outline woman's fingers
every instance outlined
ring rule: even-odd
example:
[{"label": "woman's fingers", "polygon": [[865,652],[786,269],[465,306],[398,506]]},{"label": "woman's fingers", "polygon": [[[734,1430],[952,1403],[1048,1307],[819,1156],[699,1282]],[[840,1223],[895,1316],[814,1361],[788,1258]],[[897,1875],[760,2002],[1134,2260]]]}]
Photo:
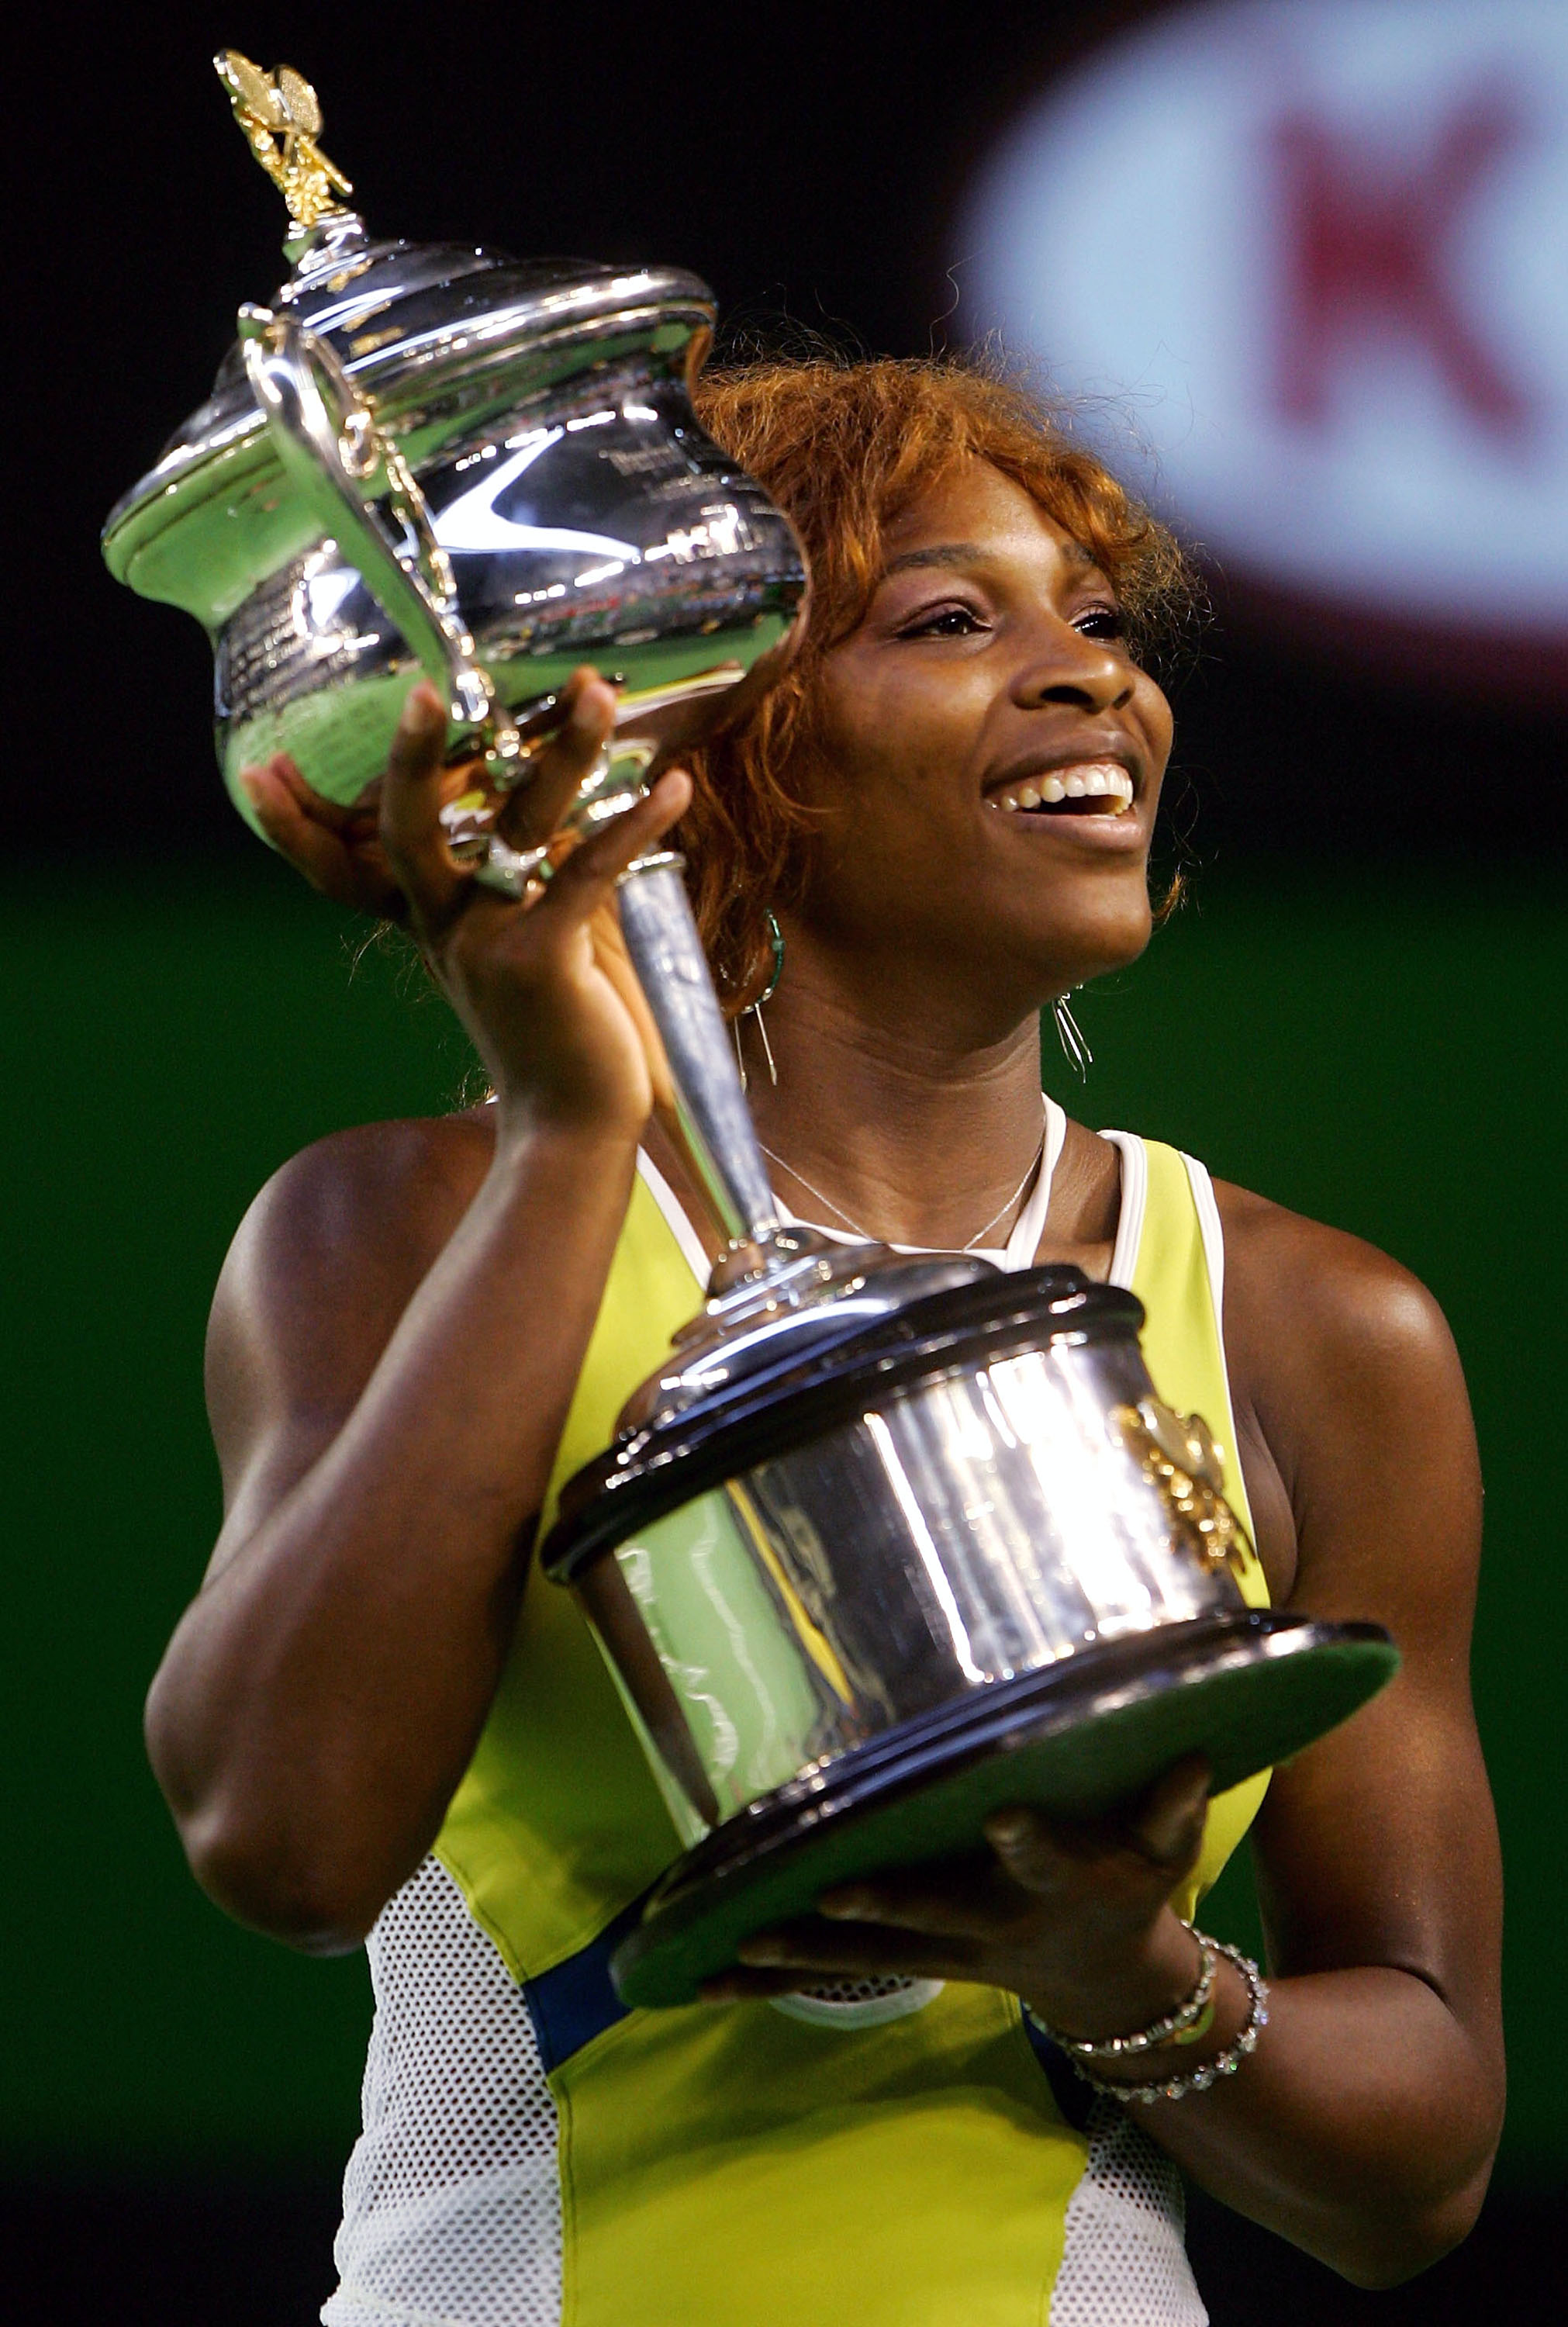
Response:
[{"label": "woman's fingers", "polygon": [[763,2000],[793,1992],[800,1986],[798,1977],[790,1974],[735,1967],[712,1977],[701,1983],[700,1995],[703,2001],[715,2003]]},{"label": "woman's fingers", "polygon": [[402,918],[406,909],[402,893],[387,863],[376,832],[373,810],[343,808],[324,800],[311,789],[289,757],[280,753],[266,763],[242,771],[238,778],[266,837],[314,889],[341,903],[390,918]]},{"label": "woman's fingers", "polygon": [[851,1927],[810,1917],[749,1936],[736,1949],[741,1965],[746,1968],[818,1978],[855,1978],[893,1977],[963,1977],[966,1967],[964,1954],[950,1948],[934,1947],[929,1937],[877,1926]]},{"label": "woman's fingers", "polygon": [[636,858],[661,837],[684,812],[691,799],[691,780],[683,771],[670,770],[659,779],[649,792],[571,849],[560,861],[538,911],[562,918],[584,919],[611,900],[616,881]]},{"label": "woman's fingers", "polygon": [[865,1924],[936,1938],[966,1939],[1015,1921],[1024,1903],[1012,1887],[1001,1880],[994,1859],[975,1858],[914,1869],[908,1873],[867,1883],[840,1885],[823,1894],[817,1902],[819,1914],[835,1924]]},{"label": "woman's fingers", "polygon": [[380,841],[417,924],[426,934],[438,930],[471,888],[471,877],[453,860],[440,818],[445,788],[443,757],[448,715],[434,689],[423,681],[413,687],[406,700],[392,743],[379,795]]},{"label": "woman's fingers", "polygon": [[499,822],[504,838],[516,846],[549,840],[592,771],[615,724],[616,691],[588,665],[574,672],[560,697],[565,716],[546,741],[529,750],[526,776],[503,804]]},{"label": "woman's fingers", "polygon": [[1021,1804],[999,1810],[985,1823],[991,1859],[972,1856],[835,1886],[820,1897],[816,1915],[754,1934],[740,1944],[740,1966],[705,1983],[703,1995],[713,2002],[772,1994],[820,1980],[893,1976],[983,1979],[1031,1992],[1026,1982],[1073,1931],[1104,1936],[1134,1911],[1128,1929],[1143,1927],[1194,1859],[1201,1844],[1210,1772],[1202,1756],[1191,1756],[1165,1771],[1136,1802],[1103,1819],[1069,1826]]},{"label": "woman's fingers", "polygon": [[1180,1874],[1193,1864],[1201,1847],[1209,1799],[1210,1766],[1203,1755],[1190,1755],[1172,1766],[1153,1784],[1125,1831],[1126,1844],[1153,1866]]},{"label": "woman's fingers", "polygon": [[959,1940],[1004,1937],[1049,1899],[1060,1902],[1108,1883],[1117,1891],[1147,1886],[1143,1867],[1157,1874],[1162,1891],[1192,1864],[1200,1847],[1208,1801],[1209,1766],[1201,1757],[1190,1757],[1164,1772],[1131,1809],[1114,1820],[1071,1827],[1021,1804],[998,1811],[985,1825],[992,1857],[953,1860],[832,1888],[817,1901],[818,1914],[834,1924],[864,1925],[938,1939]]},{"label": "woman's fingers", "polygon": [[310,814],[283,762],[276,761],[241,771],[238,780],[256,814],[257,820],[269,842],[315,889],[332,895],[346,875],[348,850],[341,834]]},{"label": "woman's fingers", "polygon": [[1001,1872],[1022,1891],[1039,1896],[1058,1892],[1081,1868],[1087,1853],[1071,1846],[1082,1838],[1059,1833],[1041,1813],[1023,1806],[1013,1806],[995,1813],[985,1821],[985,1831]]},{"label": "woman's fingers", "polygon": [[1081,1822],[1056,1819],[1020,1804],[997,1812],[986,1821],[985,1832],[1002,1868],[1022,1889],[1040,1894],[1053,1893],[1082,1879],[1084,1869],[1119,1864],[1125,1872],[1129,1857],[1174,1881],[1193,1864],[1201,1846],[1209,1798],[1209,1766],[1202,1755],[1192,1755],[1171,1766],[1138,1799],[1105,1818]]},{"label": "woman's fingers", "polygon": [[[426,936],[438,932],[475,893],[471,875],[453,860],[440,817],[447,795],[463,778],[443,763],[447,714],[435,690],[424,681],[410,690],[396,731],[377,807],[342,808],[319,799],[285,756],[243,772],[240,780],[266,836],[314,888],[342,903],[400,920],[412,915]],[[614,727],[616,691],[586,665],[575,672],[561,696],[565,717],[548,740],[533,750],[527,780],[505,804],[499,824],[511,840],[549,841]],[[561,871],[570,869],[553,920],[587,916],[604,902],[619,873],[678,817],[689,795],[664,791],[657,808],[645,802],[581,846],[564,841]],[[640,1021],[647,1015],[628,966],[619,977],[607,959],[605,967]]]},{"label": "woman's fingers", "polygon": [[[473,892],[471,878],[452,858],[441,821],[448,773],[443,764],[446,715],[434,689],[423,683],[411,689],[395,735],[381,790],[380,836],[387,857],[423,929],[437,930]],[[548,841],[575,797],[614,724],[615,691],[586,667],[575,673],[563,696],[568,706],[564,724],[533,754],[529,776],[505,806],[501,824],[510,840]],[[608,895],[621,872],[677,819],[689,799],[689,780],[682,778],[673,789],[666,777],[649,797],[583,842],[565,840],[548,895],[554,922],[587,917]]]}]

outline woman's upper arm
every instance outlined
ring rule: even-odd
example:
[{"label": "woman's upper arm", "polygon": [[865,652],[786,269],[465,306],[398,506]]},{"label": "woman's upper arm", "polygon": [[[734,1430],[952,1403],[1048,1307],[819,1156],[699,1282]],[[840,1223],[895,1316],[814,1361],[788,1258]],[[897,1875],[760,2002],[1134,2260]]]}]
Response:
[{"label": "woman's upper arm", "polygon": [[1406,1970],[1425,1980],[1450,2005],[1500,2088],[1500,1873],[1495,1822],[1470,1693],[1469,1652],[1479,1556],[1481,1480],[1459,1354],[1435,1301],[1405,1270],[1360,1242],[1228,1190],[1227,1332],[1238,1399],[1251,1409],[1282,1479],[1295,1526],[1296,1571],[1289,1604],[1321,1621],[1375,1620],[1393,1634],[1403,1661],[1395,1682],[1357,1715],[1276,1773],[1256,1832],[1260,1889],[1276,1968],[1293,1975],[1372,1962]]},{"label": "woman's upper arm", "polygon": [[225,1518],[209,1580],[329,1446],[353,1410],[411,1297],[462,1216],[490,1162],[489,1132],[466,1117],[442,1121],[381,1124],[334,1135],[292,1159],[263,1188],[240,1225],[220,1273],[208,1328],[205,1369],[208,1410],[223,1482]]}]

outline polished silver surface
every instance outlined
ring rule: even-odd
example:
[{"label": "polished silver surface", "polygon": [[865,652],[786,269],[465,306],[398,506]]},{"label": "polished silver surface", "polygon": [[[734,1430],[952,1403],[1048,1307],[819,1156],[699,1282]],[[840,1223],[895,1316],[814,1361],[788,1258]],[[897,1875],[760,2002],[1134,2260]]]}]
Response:
[{"label": "polished silver surface", "polygon": [[[713,317],[704,286],[671,270],[519,268],[475,252],[425,254],[372,244],[363,260],[275,293],[266,333],[293,350],[260,360],[253,337],[220,371],[221,388],[109,519],[104,543],[110,568],[135,589],[192,611],[213,635],[219,752],[235,804],[254,822],[239,768],[286,750],[323,799],[350,805],[378,778],[407,683],[425,667],[448,695],[453,641],[433,635],[455,623],[503,706],[522,714],[586,660],[621,682],[621,724],[657,752],[696,740],[781,660],[805,593],[804,564],[787,521],[696,425],[686,378]],[[314,450],[336,473],[337,499],[307,488],[285,399],[303,407],[332,366],[343,427],[314,430]],[[484,752],[483,705],[471,699],[453,739],[454,759]],[[367,419],[380,447],[355,511],[349,490],[368,438]],[[281,391],[269,408],[258,401],[246,367],[250,366]],[[386,477],[389,452],[418,493],[398,495]]]},{"label": "polished silver surface", "polygon": [[[294,271],[263,309],[247,306],[211,393],[108,517],[103,542],[110,569],[136,591],[194,612],[214,639],[219,751],[235,805],[254,822],[239,768],[286,750],[324,799],[350,805],[379,776],[407,680],[424,668],[453,702],[455,758],[472,758],[481,809],[506,785],[507,720],[552,693],[584,660],[621,682],[622,734],[638,741],[600,774],[600,807],[625,799],[658,752],[696,740],[780,665],[805,596],[804,561],[787,520],[697,425],[688,391],[714,322],[711,294],[677,268],[618,268],[565,260],[521,263],[484,248],[369,240],[359,217],[330,201],[306,229],[294,220]],[[219,63],[254,147],[264,104],[306,86],[284,68],[272,82],[231,52]],[[236,71],[254,102],[238,103]],[[277,153],[263,164],[284,183]]]},{"label": "polished silver surface", "polygon": [[1058,1338],[1038,1350],[949,1369],[910,1391],[893,1393],[787,1455],[760,1463],[633,1533],[583,1569],[575,1583],[686,1843],[799,1776],[828,1778],[839,1757],[914,1716],[961,1706],[994,1684],[1062,1664],[1087,1648],[1198,1618],[1242,1614],[1245,1603],[1235,1578],[1151,1470],[1146,1414],[1189,1448],[1186,1426],[1157,1405],[1131,1322],[1118,1338]]},{"label": "polished silver surface", "polygon": [[620,918],[629,954],[657,1017],[685,1122],[686,1143],[730,1245],[760,1245],[779,1225],[779,1214],[734,1062],[677,858],[663,854],[631,868],[619,886]]},{"label": "polished silver surface", "polygon": [[239,309],[240,339],[249,386],[268,424],[290,486],[331,533],[428,672],[442,674],[450,720],[478,726],[496,761],[518,762],[518,730],[474,658],[474,645],[460,611],[453,570],[422,492],[397,450],[378,426],[372,407],[352,385],[329,341],[293,316],[247,304]]},{"label": "polished silver surface", "polygon": [[[689,387],[712,331],[713,300],[702,283],[678,270],[517,261],[483,250],[372,241],[339,199],[349,184],[315,143],[321,107],[304,78],[284,66],[271,76],[229,51],[216,61],[251,148],[290,201],[292,275],[266,307],[247,305],[212,393],[109,517],[103,542],[111,570],[135,590],[196,613],[213,638],[219,754],[236,807],[255,826],[240,771],[284,751],[323,801],[354,805],[379,779],[410,680],[423,669],[445,696],[453,723],[450,758],[468,780],[443,817],[457,855],[505,893],[524,896],[543,859],[503,827],[505,801],[528,771],[526,744],[574,668],[590,662],[618,685],[616,731],[565,821],[581,831],[626,808],[667,754],[694,744],[766,687],[790,653],[804,610],[807,574],[786,519],[697,425]],[[676,1072],[696,1177],[727,1243],[758,1268],[775,1211],[678,875],[667,867],[638,876],[625,912]]]}]

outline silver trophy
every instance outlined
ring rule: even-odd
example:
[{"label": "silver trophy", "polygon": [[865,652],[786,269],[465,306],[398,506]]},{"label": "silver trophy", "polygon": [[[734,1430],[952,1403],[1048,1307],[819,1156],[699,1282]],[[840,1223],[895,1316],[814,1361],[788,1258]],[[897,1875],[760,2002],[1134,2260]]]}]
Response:
[{"label": "silver trophy", "polygon": [[[625,939],[669,1058],[680,1129],[722,1250],[705,1304],[627,1407],[612,1446],[568,1482],[541,1565],[579,1595],[685,1845],[614,1963],[629,2003],[686,2002],[748,1931],[805,1909],[827,1883],[974,1846],[990,1810],[1015,1799],[1081,1815],[1132,1793],[1183,1752],[1207,1753],[1217,1791],[1301,1749],[1372,1695],[1397,1662],[1386,1633],[1248,1608],[1237,1581],[1244,1545],[1208,1429],[1161,1403],[1142,1359],[1137,1300],[1059,1267],[1006,1276],[974,1255],[912,1257],[779,1220],[675,854],[662,848],[630,866],[618,892]],[[569,816],[580,829],[625,809],[660,762],[742,713],[784,666],[803,613],[807,577],[789,522],[696,423],[688,391],[714,322],[706,287],[683,272],[517,261],[484,249],[371,241],[324,153],[314,92],[288,67],[269,77],[232,51],[216,61],[253,151],[289,199],[291,276],[266,308],[247,306],[212,393],[107,519],[104,552],[117,578],[197,614],[215,643],[218,750],[235,804],[250,818],[238,771],[283,749],[325,800],[351,806],[379,777],[410,678],[422,669],[445,695],[468,786],[445,813],[450,845],[482,881],[523,896],[542,852],[510,847],[499,818],[567,674],[590,661],[620,686],[616,730]]]}]

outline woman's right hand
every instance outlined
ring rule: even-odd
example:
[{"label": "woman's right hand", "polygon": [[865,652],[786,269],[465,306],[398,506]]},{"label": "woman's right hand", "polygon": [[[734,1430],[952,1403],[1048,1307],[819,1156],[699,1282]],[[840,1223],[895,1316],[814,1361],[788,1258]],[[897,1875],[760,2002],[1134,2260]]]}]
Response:
[{"label": "woman's right hand", "polygon": [[[361,811],[322,817],[291,762],[281,759],[246,772],[246,787],[266,835],[313,884],[344,902],[406,919],[432,970],[472,1038],[499,1100],[500,1138],[547,1125],[638,1135],[654,1107],[672,1099],[665,1053],[622,941],[614,892],[618,875],[677,821],[691,797],[687,776],[668,771],[644,799],[583,840],[559,835],[551,849],[554,878],[520,903],[487,888],[453,859],[439,817],[454,776],[443,764],[446,716],[434,689],[421,682],[407,696],[380,790],[377,826]],[[505,837],[518,848],[550,842],[614,724],[614,691],[590,668],[576,671],[563,696],[567,715],[555,735],[533,753],[530,778],[506,805]]]}]

